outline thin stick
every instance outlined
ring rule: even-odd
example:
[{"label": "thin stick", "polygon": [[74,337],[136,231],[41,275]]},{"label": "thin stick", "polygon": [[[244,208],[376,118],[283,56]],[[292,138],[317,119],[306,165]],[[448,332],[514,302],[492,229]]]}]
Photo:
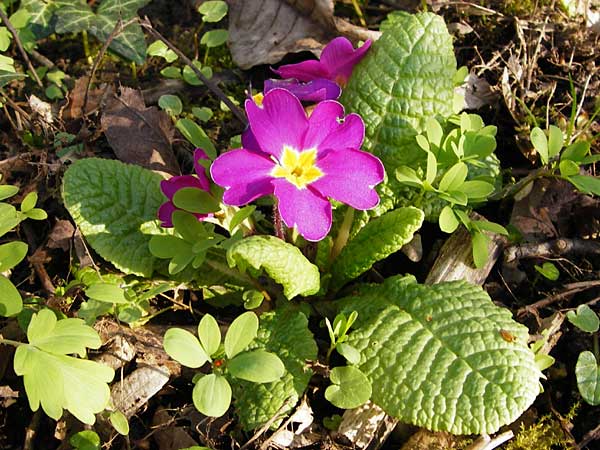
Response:
[{"label": "thin stick", "polygon": [[154,29],[148,17],[146,17],[140,21],[141,26],[147,30],[152,35],[161,41],[170,49],[175,52],[182,61],[191,68],[198,78],[226,105],[242,124],[247,125],[247,118],[241,109],[235,105],[219,87],[212,81],[206,78],[201,72],[186,55],[167,39]]},{"label": "thin stick", "polygon": [[87,105],[90,87],[90,86],[93,81],[95,74],[100,62],[102,59],[108,48],[116,36],[125,28],[138,20],[137,16],[136,18],[132,19],[125,23],[123,23],[120,18],[118,21],[105,42],[93,63],[90,76],[86,85],[86,91],[85,89],[84,99],[81,110],[82,117],[86,117],[85,110]]},{"label": "thin stick", "polygon": [[0,7],[0,17],[5,25],[8,29],[12,35],[22,56],[25,61],[35,80],[38,85],[43,88],[43,84],[40,79],[31,62],[23,46],[16,30],[9,20],[4,12]]},{"label": "thin stick", "polygon": [[[245,450],[272,426],[275,421],[280,418],[280,416],[285,409],[289,406],[291,401],[291,397],[286,400],[286,401],[266,423],[248,440],[245,444],[241,446],[239,450]],[[289,424],[289,419],[279,428],[280,429]],[[270,440],[265,441],[270,443]],[[289,416],[293,418],[293,415]],[[263,448],[261,445],[261,449]]]},{"label": "thin stick", "polygon": [[41,417],[41,409],[38,409],[34,414],[30,423],[26,430],[25,434],[25,438],[23,446],[23,450],[34,450],[34,444],[35,438],[40,423]]},{"label": "thin stick", "polygon": [[521,308],[517,312],[517,317],[521,317],[527,314],[534,314],[539,309],[561,300],[570,295],[573,295],[579,292],[595,287],[600,286],[600,280],[594,280],[590,281],[578,282],[567,284],[565,285],[565,289],[560,293],[547,297],[532,304]]}]

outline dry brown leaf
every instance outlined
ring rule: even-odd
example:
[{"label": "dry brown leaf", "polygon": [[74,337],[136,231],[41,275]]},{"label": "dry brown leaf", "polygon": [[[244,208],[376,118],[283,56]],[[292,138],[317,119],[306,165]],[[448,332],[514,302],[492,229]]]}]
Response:
[{"label": "dry brown leaf", "polygon": [[76,230],[69,220],[58,220],[53,227],[48,238],[47,247],[53,249],[59,248],[65,251],[69,251],[71,244],[71,240]]},{"label": "dry brown leaf", "polygon": [[121,161],[137,165],[160,172],[172,175],[180,175],[180,169],[171,147],[171,143],[174,135],[174,127],[167,114],[155,107],[147,108],[140,92],[130,88],[122,87],[120,97],[112,96],[108,101],[101,119],[101,123],[105,134],[116,155]]},{"label": "dry brown leaf", "polygon": [[355,26],[333,15],[334,0],[227,0],[230,6],[229,21],[229,29],[230,49],[234,62],[244,70],[256,65],[278,63],[286,54],[311,50],[317,56],[325,44],[338,35],[343,35],[354,41],[379,38],[380,33]]},{"label": "dry brown leaf", "polygon": [[187,432],[185,428],[180,426],[175,426],[177,418],[171,416],[171,414],[166,410],[162,408],[158,408],[153,417],[154,439],[161,450],[177,450],[199,445]]},{"label": "dry brown leaf", "polygon": [[89,77],[85,76],[77,79],[73,88],[69,93],[67,97],[67,104],[61,108],[61,117],[64,121],[80,119],[83,112],[87,115],[99,110],[103,99],[113,94],[114,88],[110,85],[104,85],[99,88],[89,88],[87,102],[85,106],[85,113],[83,110],[84,105],[85,93],[88,83]]}]

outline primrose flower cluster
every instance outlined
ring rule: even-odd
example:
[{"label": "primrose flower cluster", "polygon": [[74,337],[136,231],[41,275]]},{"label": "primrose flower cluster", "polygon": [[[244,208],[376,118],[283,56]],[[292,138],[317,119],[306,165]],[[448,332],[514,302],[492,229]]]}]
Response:
[{"label": "primrose flower cluster", "polygon": [[[307,241],[319,241],[327,235],[332,225],[332,207],[329,199],[333,199],[361,210],[371,209],[379,203],[379,197],[374,187],[384,180],[384,168],[379,159],[360,149],[364,139],[365,128],[362,118],[356,114],[346,114],[342,105],[336,101],[354,68],[370,47],[370,40],[356,51],[346,38],[336,38],[324,48],[320,61],[307,61],[297,64],[283,66],[274,71],[287,79],[266,81],[264,95],[246,100],[245,105],[249,126],[242,136],[242,147],[223,153],[209,166],[212,181],[225,189],[222,200],[225,205],[242,206],[263,196],[274,195],[277,200],[277,208],[285,225],[290,228],[294,227]],[[207,157],[201,150],[196,150],[194,159],[197,178],[191,175],[174,177],[161,183],[161,190],[170,199],[160,208],[159,215],[163,226],[173,226],[169,216],[177,209],[172,200],[176,190],[186,187],[193,187],[208,191],[210,186],[204,168],[198,161]],[[301,101],[318,102],[308,116]],[[196,214],[199,220],[206,219],[206,215]]]}]

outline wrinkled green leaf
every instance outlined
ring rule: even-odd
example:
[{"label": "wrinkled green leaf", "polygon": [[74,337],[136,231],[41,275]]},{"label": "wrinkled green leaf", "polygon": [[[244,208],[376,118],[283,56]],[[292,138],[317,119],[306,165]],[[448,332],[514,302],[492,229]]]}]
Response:
[{"label": "wrinkled green leaf", "polygon": [[398,250],[412,239],[415,232],[421,227],[424,217],[423,212],[416,208],[408,207],[394,210],[374,219],[361,229],[358,233],[343,249],[332,265],[331,273],[332,277],[330,286],[334,289],[340,288],[345,283],[357,277],[369,269],[376,262],[383,259]]},{"label": "wrinkled green leaf", "polygon": [[362,114],[365,121],[366,131],[364,148],[382,159],[388,173],[394,173],[395,168],[402,165],[409,165],[425,156],[415,145],[415,136],[426,131],[428,120],[432,117],[448,117],[453,113],[454,85],[453,81],[456,70],[456,63],[451,37],[442,18],[430,13],[410,14],[402,12],[393,12],[381,26],[383,34],[373,45],[365,57],[355,68],[341,99],[347,110]]},{"label": "wrinkled green leaf", "polygon": [[154,269],[156,259],[149,251],[148,244],[153,235],[171,235],[172,231],[161,228],[156,216],[158,208],[166,200],[159,187],[162,176],[138,166],[124,164],[118,161],[87,158],[76,162],[69,167],[63,178],[62,196],[66,207],[90,245],[103,257],[124,272],[150,277]]},{"label": "wrinkled green leaf", "polygon": [[[416,284],[412,278],[391,277],[379,286],[367,286],[356,296],[341,301],[342,311],[358,311],[357,328],[349,336],[348,343],[357,348],[361,354],[359,368],[371,382],[373,390],[371,400],[391,415],[405,422],[435,430],[443,430],[455,434],[493,433],[503,425],[512,423],[531,405],[539,392],[539,380],[541,373],[536,365],[534,353],[527,346],[529,336],[527,328],[512,320],[510,311],[496,306],[481,288],[462,281],[436,284],[432,286]],[[503,333],[509,333],[515,338],[508,341],[503,338]]]},{"label": "wrinkled green leaf", "polygon": [[298,295],[306,296],[314,294],[320,290],[320,277],[318,268],[309,262],[298,248],[272,236],[251,236],[234,243],[227,252],[227,260],[231,268],[236,266],[243,271],[245,267],[250,266],[257,270],[262,269],[274,280],[283,286],[285,298],[291,299]]}]

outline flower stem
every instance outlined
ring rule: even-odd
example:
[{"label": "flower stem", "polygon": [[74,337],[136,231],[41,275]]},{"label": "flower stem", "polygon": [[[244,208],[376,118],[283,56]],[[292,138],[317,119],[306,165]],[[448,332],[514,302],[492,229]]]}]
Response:
[{"label": "flower stem", "polygon": [[8,339],[2,338],[0,338],[0,344],[13,345],[11,346],[19,347],[17,346],[25,345],[25,343]]},{"label": "flower stem", "polygon": [[348,207],[345,213],[344,217],[343,222],[339,230],[333,246],[331,252],[330,259],[331,263],[339,254],[347,243],[348,241],[351,229],[354,219],[354,210],[352,207]]},{"label": "flower stem", "polygon": [[277,203],[273,206],[273,214],[274,230],[277,237],[285,241],[285,234],[284,227],[280,212],[279,211]]}]

